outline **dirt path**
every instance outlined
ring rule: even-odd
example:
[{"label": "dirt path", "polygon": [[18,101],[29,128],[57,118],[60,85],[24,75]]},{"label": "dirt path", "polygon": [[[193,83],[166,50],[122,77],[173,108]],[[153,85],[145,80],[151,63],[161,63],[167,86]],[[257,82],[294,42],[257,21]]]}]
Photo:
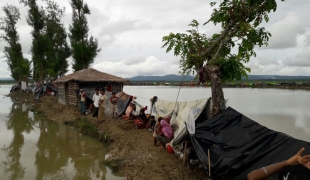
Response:
[{"label": "dirt path", "polygon": [[108,147],[108,151],[111,155],[107,160],[117,160],[118,164],[119,173],[125,176],[127,180],[132,179],[166,180],[175,179],[198,180],[209,179],[206,174],[206,172],[202,167],[194,171],[182,166],[182,161],[172,154],[169,154],[165,149],[161,149],[153,145],[152,135],[151,132],[139,129],[135,129],[132,121],[116,120],[115,121],[108,119],[106,123],[102,124],[96,123],[96,120],[89,115],[81,117],[75,107],[62,105],[57,102],[57,98],[53,96],[46,96],[36,101],[33,98],[31,93],[29,94],[23,92],[21,93],[15,93],[12,97],[17,101],[26,102],[30,108],[34,107],[37,112],[54,121],[74,121],[79,118],[84,118],[97,126],[98,131],[103,131],[107,133],[112,140]]}]

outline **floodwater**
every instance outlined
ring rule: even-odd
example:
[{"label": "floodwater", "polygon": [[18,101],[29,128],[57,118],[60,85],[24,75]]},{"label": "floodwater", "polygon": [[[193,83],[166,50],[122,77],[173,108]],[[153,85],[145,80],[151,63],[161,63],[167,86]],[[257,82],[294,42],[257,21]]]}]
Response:
[{"label": "floodwater", "polygon": [[[103,144],[87,136],[82,135],[74,128],[60,124],[52,123],[34,113],[28,111],[27,106],[13,101],[8,97],[3,96],[9,92],[11,86],[6,85],[1,85],[0,90],[0,180],[15,180],[22,179],[31,180],[38,179],[65,180],[83,180],[106,179],[110,180],[117,179],[125,179],[113,174],[109,168],[97,165],[106,157],[105,148]],[[261,124],[271,129],[282,132],[301,140],[309,141],[310,133],[310,91],[304,90],[268,89],[233,88],[224,88],[225,97],[228,101],[227,105],[233,108]],[[157,95],[159,99],[174,101],[184,101],[193,100],[201,98],[210,98],[212,89],[204,87],[181,87],[183,88],[162,86],[157,87],[139,86],[125,86],[123,91],[138,97],[137,102],[144,106],[150,105],[150,98]]]},{"label": "floodwater", "polygon": [[[310,142],[310,91],[308,90],[273,89],[235,88],[224,88],[224,97],[228,100],[227,105],[231,107],[255,121],[269,128],[289,135],[295,138]],[[209,98],[211,95],[211,89],[207,87],[182,87],[156,86],[158,87],[150,86],[124,86],[124,92],[132,95],[137,96],[137,102],[144,106],[150,106],[150,98],[156,96],[160,99],[172,101],[186,101],[204,98]]]},{"label": "floodwater", "polygon": [[8,97],[3,96],[8,93],[11,87],[7,85],[1,85],[0,90],[0,180],[17,180],[21,179],[30,180],[39,180],[43,179],[50,180],[89,180],[104,179],[113,180],[124,179],[123,177],[113,174],[111,170],[100,163],[107,157],[104,144],[90,137],[80,134],[77,129],[65,125],[61,123],[57,124],[49,121],[35,113],[28,111],[26,105],[14,102]]}]

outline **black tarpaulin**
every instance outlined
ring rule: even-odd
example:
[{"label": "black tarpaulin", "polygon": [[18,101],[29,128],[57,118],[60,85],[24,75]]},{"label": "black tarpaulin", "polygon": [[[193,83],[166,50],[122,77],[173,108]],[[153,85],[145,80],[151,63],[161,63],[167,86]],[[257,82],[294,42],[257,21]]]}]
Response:
[{"label": "black tarpaulin", "polygon": [[[210,149],[210,153],[212,176],[215,180],[230,180],[235,179],[239,180],[246,179],[247,174],[253,170],[275,163],[286,160],[297,153],[303,146],[306,149],[303,154],[310,154],[310,143],[295,139],[285,134],[268,129],[231,108],[228,108],[218,115],[200,124],[196,127],[195,134],[190,137],[200,161],[206,170],[208,167],[208,149]],[[275,179],[274,175],[271,179]]]}]

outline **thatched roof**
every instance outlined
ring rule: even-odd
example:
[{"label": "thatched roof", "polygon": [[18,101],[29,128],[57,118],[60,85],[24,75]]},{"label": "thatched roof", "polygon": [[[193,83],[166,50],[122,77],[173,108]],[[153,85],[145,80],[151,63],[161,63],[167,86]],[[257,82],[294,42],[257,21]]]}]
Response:
[{"label": "thatched roof", "polygon": [[112,75],[102,72],[99,71],[92,68],[87,68],[89,69],[84,69],[77,71],[76,72],[62,77],[54,81],[54,83],[62,83],[67,82],[73,80],[73,81],[88,82],[127,82],[128,80]]}]

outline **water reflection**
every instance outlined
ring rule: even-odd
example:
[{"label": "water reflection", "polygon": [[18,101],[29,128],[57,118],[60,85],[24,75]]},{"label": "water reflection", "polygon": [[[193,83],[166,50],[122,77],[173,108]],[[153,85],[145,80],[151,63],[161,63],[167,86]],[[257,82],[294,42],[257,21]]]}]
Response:
[{"label": "water reflection", "polygon": [[20,104],[18,104],[12,103],[11,108],[11,112],[9,113],[9,117],[7,121],[6,120],[6,125],[7,129],[13,131],[13,138],[11,142],[8,146],[3,148],[5,152],[6,157],[6,161],[3,161],[2,163],[4,167],[4,170],[10,180],[14,180],[23,179],[25,172],[25,167],[21,165],[20,161],[21,153],[21,148],[23,147],[24,143],[24,138],[23,134],[24,132],[29,134],[33,129],[32,125],[28,118],[28,115],[26,111],[22,111]]},{"label": "water reflection", "polygon": [[68,179],[77,180],[108,179],[123,179],[111,174],[111,170],[99,164],[105,159],[105,148],[103,144],[94,139],[87,136],[83,136],[77,129],[67,126],[61,123],[52,123],[36,114],[28,111],[26,105],[12,101],[11,106],[8,108],[10,111],[5,122],[0,121],[0,126],[6,125],[7,130],[7,134],[12,133],[8,142],[4,137],[0,137],[0,142],[6,142],[0,152],[0,156],[4,159],[0,167],[5,174],[0,174],[0,179],[18,180],[21,179],[34,179],[39,180],[43,179],[58,180],[64,180]]}]

